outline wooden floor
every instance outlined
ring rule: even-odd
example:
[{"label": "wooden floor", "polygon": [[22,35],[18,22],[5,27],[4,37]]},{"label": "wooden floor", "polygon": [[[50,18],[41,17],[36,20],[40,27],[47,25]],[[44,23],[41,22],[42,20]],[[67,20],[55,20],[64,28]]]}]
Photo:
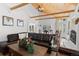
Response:
[{"label": "wooden floor", "polygon": [[[46,52],[45,56],[56,56],[56,52],[52,51],[52,53],[50,54],[48,54]],[[67,55],[60,53],[58,53],[57,56],[67,56]],[[0,56],[8,56],[8,54],[4,55],[1,53],[0,52]]]},{"label": "wooden floor", "polygon": [[46,54],[46,56],[68,56],[66,54],[58,53],[57,53],[53,51],[52,52],[51,54]]},{"label": "wooden floor", "polygon": [[1,56],[3,56],[1,52],[0,55]]}]

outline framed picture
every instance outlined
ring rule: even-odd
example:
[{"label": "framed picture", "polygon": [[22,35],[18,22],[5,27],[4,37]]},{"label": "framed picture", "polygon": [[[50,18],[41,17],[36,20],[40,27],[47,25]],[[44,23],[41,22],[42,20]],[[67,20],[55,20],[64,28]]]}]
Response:
[{"label": "framed picture", "polygon": [[34,25],[30,25],[29,27],[29,31],[32,32],[34,32]]},{"label": "framed picture", "polygon": [[14,24],[14,19],[12,17],[4,16],[2,18],[2,22],[3,26],[13,26]]},{"label": "framed picture", "polygon": [[75,21],[75,25],[79,23],[79,19],[78,17]]},{"label": "framed picture", "polygon": [[35,32],[35,24],[29,24],[28,28],[29,32]]},{"label": "framed picture", "polygon": [[17,19],[17,26],[19,26],[23,27],[24,25],[24,21],[19,19]]}]

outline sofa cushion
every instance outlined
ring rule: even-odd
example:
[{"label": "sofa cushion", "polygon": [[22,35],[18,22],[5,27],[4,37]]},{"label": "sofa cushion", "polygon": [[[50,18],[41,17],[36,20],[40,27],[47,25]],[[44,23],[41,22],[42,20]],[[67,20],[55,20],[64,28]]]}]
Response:
[{"label": "sofa cushion", "polygon": [[19,39],[24,39],[22,38],[26,37],[26,34],[24,33],[20,34],[19,35]]},{"label": "sofa cushion", "polygon": [[2,41],[4,42],[0,42],[0,48],[3,47],[7,46],[8,42],[7,44],[7,41]]},{"label": "sofa cushion", "polygon": [[19,38],[18,34],[11,34],[7,36],[8,40],[7,42],[10,43],[8,42],[13,42],[19,40]]}]

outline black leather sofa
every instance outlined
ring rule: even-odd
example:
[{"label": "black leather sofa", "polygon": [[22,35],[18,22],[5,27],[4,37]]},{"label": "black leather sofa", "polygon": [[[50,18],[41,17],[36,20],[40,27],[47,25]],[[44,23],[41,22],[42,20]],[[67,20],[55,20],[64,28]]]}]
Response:
[{"label": "black leather sofa", "polygon": [[28,37],[30,37],[31,36],[33,41],[34,41],[35,44],[41,45],[46,47],[50,47],[48,46],[51,45],[51,41],[53,37],[53,34],[48,34],[36,33],[28,33]]},{"label": "black leather sofa", "polygon": [[[51,48],[51,41],[53,37],[54,34],[48,34],[36,33],[28,33],[28,37],[30,37],[31,36],[33,41],[34,41],[35,44],[43,46],[48,48],[48,52],[50,52]],[[0,52],[3,52],[1,53],[6,54],[8,52],[8,48],[7,45],[12,44],[17,42],[18,39],[19,41],[19,35],[17,35],[22,33],[18,33],[16,34],[10,34],[7,36],[7,40],[9,41],[0,42]],[[26,33],[28,32],[24,32],[21,34]]]},{"label": "black leather sofa", "polygon": [[11,34],[7,36],[7,41],[0,42],[0,52],[2,52],[4,56],[8,51],[8,49],[7,45],[12,44],[18,42],[16,41],[20,39],[19,38],[18,34]]},{"label": "black leather sofa", "polygon": [[29,38],[31,36],[33,41],[34,41],[35,44],[43,46],[47,48],[48,48],[47,54],[48,52],[50,54],[52,50],[51,45],[52,45],[51,42],[53,38],[55,35],[56,34],[48,34],[36,33],[28,33]]}]

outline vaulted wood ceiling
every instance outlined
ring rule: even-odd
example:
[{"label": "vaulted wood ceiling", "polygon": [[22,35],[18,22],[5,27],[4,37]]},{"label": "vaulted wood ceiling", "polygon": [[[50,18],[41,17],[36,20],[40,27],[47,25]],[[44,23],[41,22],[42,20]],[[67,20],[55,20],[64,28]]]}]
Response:
[{"label": "vaulted wood ceiling", "polygon": [[[68,17],[69,14],[73,12],[74,12],[75,9],[77,5],[77,3],[32,3],[32,6],[38,10],[39,6],[42,11],[42,14],[40,15],[35,16],[31,16],[31,18],[37,18],[47,16],[52,16],[57,18],[61,17],[62,19],[62,16]],[[15,3],[17,4],[12,4],[10,7],[11,10],[15,10],[26,5],[28,5],[28,3]],[[31,4],[31,3],[30,2],[30,4]]]},{"label": "vaulted wood ceiling", "polygon": [[38,9],[39,4],[42,9],[43,7],[43,11],[46,13],[54,13],[57,12],[55,13],[60,12],[70,10],[74,10],[74,9],[77,4],[75,3],[38,3],[40,4],[35,3],[37,4],[32,4],[34,7]]},{"label": "vaulted wood ceiling", "polygon": [[41,15],[33,16],[30,18],[35,18],[47,16],[53,16],[55,18],[65,18],[62,16],[68,17],[68,15],[72,13],[72,11],[73,13],[77,5],[77,3],[41,3],[37,4],[31,4],[37,9],[38,9],[40,5],[41,10],[42,8],[43,14]]},{"label": "vaulted wood ceiling", "polygon": [[9,3],[8,5],[12,11],[15,10],[17,10],[18,8],[22,9],[20,8],[23,7],[27,5],[29,3]]}]

